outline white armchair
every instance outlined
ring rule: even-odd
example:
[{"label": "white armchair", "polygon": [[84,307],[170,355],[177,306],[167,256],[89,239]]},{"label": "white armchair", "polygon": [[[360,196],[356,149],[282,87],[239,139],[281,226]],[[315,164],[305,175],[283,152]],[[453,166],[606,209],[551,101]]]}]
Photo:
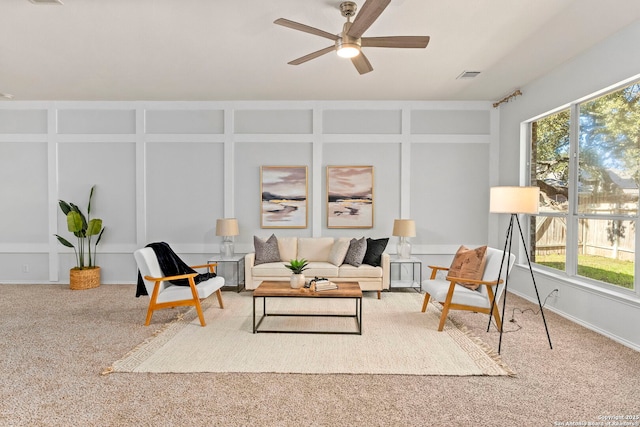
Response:
[{"label": "white armchair", "polygon": [[[149,326],[152,315],[155,310],[180,306],[195,306],[202,326],[206,326],[199,299],[205,299],[215,292],[221,309],[224,308],[220,289],[224,286],[225,279],[219,276],[213,277],[196,285],[194,279],[197,273],[192,273],[168,277],[164,277],[154,250],[150,246],[134,251],[134,256],[144,282],[145,287],[150,298],[149,306],[146,319],[145,326]],[[189,280],[189,286],[177,286],[168,281],[177,279],[185,279]],[[197,265],[190,268],[208,268],[211,272],[215,271],[216,264]]]},{"label": "white armchair", "polygon": [[[449,310],[464,310],[489,314],[491,310],[491,306],[495,293],[496,301],[492,314],[499,329],[501,328],[501,321],[498,306],[498,302],[504,289],[502,284],[508,275],[515,262],[515,255],[510,253],[502,259],[504,251],[488,247],[486,253],[486,263],[482,280],[475,280],[452,277],[442,278],[437,277],[438,271],[449,271],[448,267],[429,266],[432,270],[430,279],[423,281],[422,285],[425,290],[425,295],[422,309],[425,313],[430,297],[443,305],[438,331],[442,332]],[[456,283],[458,282],[471,283],[481,285],[474,290]],[[501,277],[498,278],[502,261],[503,263]]]}]

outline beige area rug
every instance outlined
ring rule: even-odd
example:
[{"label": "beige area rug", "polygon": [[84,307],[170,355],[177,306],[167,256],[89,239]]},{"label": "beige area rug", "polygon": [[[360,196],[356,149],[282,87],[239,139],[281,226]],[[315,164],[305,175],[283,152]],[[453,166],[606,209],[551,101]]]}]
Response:
[{"label": "beige area rug", "polygon": [[[512,371],[503,364],[495,352],[448,321],[443,332],[437,332],[440,310],[430,303],[426,314],[421,312],[423,296],[417,293],[383,293],[381,301],[368,294],[363,298],[362,335],[293,334],[285,333],[252,333],[252,296],[250,292],[237,293],[224,292],[225,309],[220,309],[215,298],[203,302],[207,327],[201,327],[193,310],[168,325],[156,335],[134,349],[122,359],[114,363],[108,372],[143,372],[158,373],[227,372],[329,374],[382,374],[463,376],[482,375],[490,376],[513,375]],[[354,300],[318,299],[282,299],[267,299],[268,313],[288,311],[307,312],[320,312],[329,308],[336,313],[353,313],[356,309]],[[326,330],[343,329],[356,330],[355,320],[347,318],[289,317],[267,317],[261,327]],[[256,306],[261,314],[261,299],[256,299]]]}]

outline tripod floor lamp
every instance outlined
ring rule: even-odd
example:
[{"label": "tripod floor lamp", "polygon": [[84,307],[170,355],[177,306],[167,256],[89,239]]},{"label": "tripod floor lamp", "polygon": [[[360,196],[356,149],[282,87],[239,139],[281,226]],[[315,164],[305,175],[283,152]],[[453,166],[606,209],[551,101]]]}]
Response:
[{"label": "tripod floor lamp", "polygon": [[[490,190],[490,213],[507,213],[511,215],[509,225],[507,230],[503,254],[503,262],[506,254],[511,252],[514,229],[516,223],[525,252],[528,265],[546,332],[550,348],[553,348],[533,272],[527,247],[518,216],[518,214],[538,214],[539,191],[539,187],[506,187],[492,187]],[[508,283],[508,275],[505,279],[502,307],[502,317],[503,321],[500,328],[500,335],[498,349],[498,353],[500,353],[504,323],[504,319],[506,303]],[[494,295],[491,307],[491,313],[495,306],[496,302]],[[487,331],[488,333],[491,323],[491,318],[490,316]],[[501,270],[498,277],[501,277]]]}]

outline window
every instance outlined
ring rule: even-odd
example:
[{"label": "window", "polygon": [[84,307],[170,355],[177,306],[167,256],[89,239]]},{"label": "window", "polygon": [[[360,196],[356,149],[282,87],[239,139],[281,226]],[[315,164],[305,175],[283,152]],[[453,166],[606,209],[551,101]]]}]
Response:
[{"label": "window", "polygon": [[540,187],[541,200],[539,206],[540,215],[531,217],[530,225],[532,246],[532,261],[548,267],[564,271],[566,262],[567,215],[569,204],[569,161],[570,139],[569,135],[570,121],[570,110],[566,109],[531,123],[531,140],[532,150],[531,184]]},{"label": "window", "polygon": [[531,217],[530,225],[532,261],[549,268],[563,271],[570,276],[576,275],[623,288],[635,289],[634,278],[635,248],[640,176],[640,81],[613,92],[573,105],[569,108],[530,122],[531,147],[530,180],[541,189],[540,214]]}]

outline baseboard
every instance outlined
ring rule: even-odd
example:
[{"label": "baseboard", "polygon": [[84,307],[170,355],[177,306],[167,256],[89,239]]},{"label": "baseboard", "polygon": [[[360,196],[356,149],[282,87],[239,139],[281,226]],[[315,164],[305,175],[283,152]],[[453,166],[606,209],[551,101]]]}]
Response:
[{"label": "baseboard", "polygon": [[[633,342],[627,340],[582,320],[554,307],[545,306],[544,309],[550,311],[586,328],[613,340],[640,353],[640,346]],[[534,304],[538,304],[538,301],[525,294],[509,289],[509,293],[512,293]]]}]

